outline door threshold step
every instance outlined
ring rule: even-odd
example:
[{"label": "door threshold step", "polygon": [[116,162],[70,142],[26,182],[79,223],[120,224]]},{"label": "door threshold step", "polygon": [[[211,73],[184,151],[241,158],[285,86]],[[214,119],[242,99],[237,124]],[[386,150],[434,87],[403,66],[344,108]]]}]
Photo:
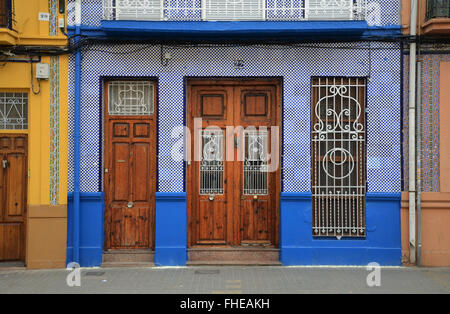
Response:
[{"label": "door threshold step", "polygon": [[141,250],[109,250],[104,252],[103,257],[103,263],[153,263],[154,259],[154,251],[149,249],[143,249]]},{"label": "door threshold step", "polygon": [[240,265],[244,264],[255,265],[259,264],[264,265],[279,264],[279,249],[273,248],[269,248],[241,247],[237,248],[223,247],[211,247],[209,248],[192,248],[188,250],[188,261],[190,262],[211,264],[220,264]]},{"label": "door threshold step", "polygon": [[187,250],[192,251],[254,251],[275,252],[279,252],[279,248],[260,246],[251,246],[231,247],[219,247],[221,246],[215,247],[203,247],[195,246],[197,247],[192,247]]},{"label": "door threshold step", "polygon": [[282,266],[281,262],[267,261],[188,261],[186,266]]},{"label": "door threshold step", "polygon": [[155,266],[154,263],[146,262],[105,262],[101,264],[102,269],[103,268],[107,268],[124,267],[153,267]]},{"label": "door threshold step", "polygon": [[113,250],[109,249],[104,251],[104,254],[153,254],[154,251],[150,249],[115,249]]},{"label": "door threshold step", "polygon": [[24,270],[26,269],[25,264],[26,263],[20,262],[0,262],[0,270]]}]

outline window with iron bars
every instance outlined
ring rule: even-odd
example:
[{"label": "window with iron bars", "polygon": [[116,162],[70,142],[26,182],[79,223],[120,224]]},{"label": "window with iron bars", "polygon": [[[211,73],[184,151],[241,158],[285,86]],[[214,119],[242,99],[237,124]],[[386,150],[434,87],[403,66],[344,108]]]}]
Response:
[{"label": "window with iron bars", "polygon": [[312,175],[313,211],[313,237],[362,237],[366,237],[365,212],[366,172],[365,139],[366,139],[365,122],[366,82],[364,78],[325,77],[312,79]]},{"label": "window with iron bars", "polygon": [[0,0],[0,27],[3,28],[7,28],[12,29],[13,23],[13,15],[14,17],[13,11],[14,5],[13,0]]},{"label": "window with iron bars", "polygon": [[0,92],[0,129],[13,130],[24,130],[28,129],[28,94],[24,93],[14,93]]}]

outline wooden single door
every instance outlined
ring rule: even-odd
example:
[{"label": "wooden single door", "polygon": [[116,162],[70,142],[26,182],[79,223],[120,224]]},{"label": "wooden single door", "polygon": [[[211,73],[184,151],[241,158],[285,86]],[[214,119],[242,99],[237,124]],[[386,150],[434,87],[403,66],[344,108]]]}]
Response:
[{"label": "wooden single door", "polygon": [[[188,88],[188,124],[192,131],[191,144],[193,161],[188,171],[189,221],[189,246],[207,245],[232,246],[250,245],[261,246],[278,246],[278,213],[279,169],[268,173],[269,165],[267,157],[270,152],[271,140],[271,126],[277,126],[280,106],[280,86],[278,81],[231,80],[215,81],[189,81]],[[194,118],[202,118],[202,126],[194,123]],[[200,145],[195,147],[196,137]]]},{"label": "wooden single door", "polygon": [[1,134],[0,137],[0,261],[25,261],[25,224],[27,201],[27,151],[28,147],[27,140],[27,135],[23,134],[12,135],[8,134]]},{"label": "wooden single door", "polygon": [[[106,208],[105,213],[106,249],[154,249],[154,231],[155,201],[154,197],[156,186],[156,162],[155,119],[153,108],[151,114],[139,115],[129,115],[111,114],[107,107],[105,126],[105,200]],[[129,87],[125,84],[123,89],[118,89],[114,96],[122,93],[128,103],[135,96],[140,103],[140,93],[135,91],[130,92],[127,88],[138,88],[133,84]],[[111,98],[106,92],[105,96],[107,103]]]}]

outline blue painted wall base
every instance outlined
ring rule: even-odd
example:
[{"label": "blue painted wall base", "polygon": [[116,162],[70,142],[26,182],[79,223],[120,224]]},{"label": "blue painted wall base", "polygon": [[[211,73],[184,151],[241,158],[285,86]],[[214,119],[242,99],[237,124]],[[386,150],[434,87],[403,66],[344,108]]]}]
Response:
[{"label": "blue painted wall base", "polygon": [[280,193],[280,258],[283,265],[366,265],[371,262],[376,262],[382,265],[401,265],[400,201],[401,193],[366,193],[366,221],[367,233],[365,239],[315,239],[312,235],[312,193]]},{"label": "blue painted wall base", "polygon": [[[80,260],[80,266],[85,267],[101,266],[104,246],[104,192],[99,192],[97,193],[80,193],[80,250],[79,254]],[[68,193],[68,226],[67,249],[67,259],[66,264],[73,261],[73,193]]]},{"label": "blue painted wall base", "polygon": [[186,265],[187,259],[187,200],[186,193],[173,193],[157,192],[155,195],[156,202],[155,235],[155,248],[154,263],[158,266],[181,266]]}]

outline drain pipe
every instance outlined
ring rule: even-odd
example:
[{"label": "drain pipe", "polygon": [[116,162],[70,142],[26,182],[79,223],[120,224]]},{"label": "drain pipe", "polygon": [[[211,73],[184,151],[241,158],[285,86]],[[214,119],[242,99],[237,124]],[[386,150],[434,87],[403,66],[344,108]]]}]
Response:
[{"label": "drain pipe", "polygon": [[415,40],[417,29],[417,0],[411,0],[410,19],[410,34],[414,41],[410,44],[409,85],[409,237],[410,263],[416,263],[416,214],[415,210],[416,192],[416,173],[415,171],[416,165],[415,145],[416,139],[415,121],[416,107],[416,47],[417,49]]},{"label": "drain pipe", "polygon": [[[421,267],[421,251],[422,247],[421,222],[421,186],[422,184],[421,179],[422,175],[421,152],[421,132],[422,112],[421,89],[421,63],[419,60],[417,63],[417,100],[416,107],[417,105],[416,114],[416,121],[417,125],[416,136],[417,136],[416,141],[417,151],[416,155],[417,161],[417,265]],[[420,47],[418,47],[419,53],[420,57]]]},{"label": "drain pipe", "polygon": [[[79,48],[75,54],[75,91],[74,126],[74,181],[73,204],[73,261],[80,264],[80,188],[80,116],[81,94],[81,51]],[[81,0],[76,0],[75,5],[75,40],[77,43],[80,39],[81,31]]]}]

